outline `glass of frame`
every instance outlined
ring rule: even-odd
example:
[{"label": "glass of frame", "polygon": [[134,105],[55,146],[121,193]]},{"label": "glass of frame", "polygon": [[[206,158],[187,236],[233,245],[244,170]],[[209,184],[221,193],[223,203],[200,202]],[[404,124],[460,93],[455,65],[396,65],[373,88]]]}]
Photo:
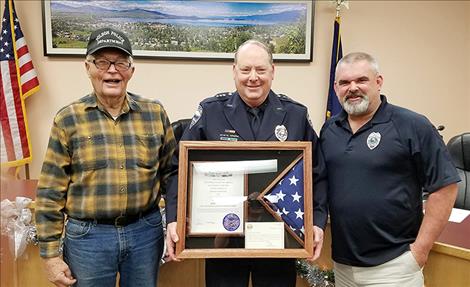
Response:
[{"label": "glass of frame", "polygon": [[91,0],[43,0],[44,54],[48,56],[61,55],[84,55],[88,37],[93,30],[106,26],[118,28],[127,34],[132,44],[135,57],[170,59],[223,60],[233,60],[234,52],[240,44],[249,39],[258,39],[267,44],[273,52],[274,61],[304,62],[312,61],[314,10],[314,0],[249,0],[234,0],[216,1],[210,0],[188,1],[168,1],[154,0],[140,1],[118,0],[109,1]]},{"label": "glass of frame", "polygon": [[241,258],[263,257],[268,258],[307,258],[313,256],[313,227],[312,150],[310,142],[233,142],[211,141],[181,141],[179,159],[178,214],[177,222],[179,239],[176,248],[178,258],[222,258],[226,257]]}]

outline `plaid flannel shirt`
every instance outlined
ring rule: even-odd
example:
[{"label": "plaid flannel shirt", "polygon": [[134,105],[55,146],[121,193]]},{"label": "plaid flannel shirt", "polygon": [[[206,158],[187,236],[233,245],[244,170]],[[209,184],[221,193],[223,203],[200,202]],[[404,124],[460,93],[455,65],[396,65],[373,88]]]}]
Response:
[{"label": "plaid flannel shirt", "polygon": [[174,135],[164,108],[158,101],[147,99],[128,93],[122,112],[116,120],[107,113],[94,94],[88,95],[60,110],[55,117],[39,182],[36,204],[36,221],[38,237],[40,242],[40,253],[42,257],[52,257],[60,255],[59,248],[64,225],[64,214],[77,219],[112,219],[122,215],[133,215],[157,205],[161,195],[165,191],[170,169],[171,157],[176,146]]}]

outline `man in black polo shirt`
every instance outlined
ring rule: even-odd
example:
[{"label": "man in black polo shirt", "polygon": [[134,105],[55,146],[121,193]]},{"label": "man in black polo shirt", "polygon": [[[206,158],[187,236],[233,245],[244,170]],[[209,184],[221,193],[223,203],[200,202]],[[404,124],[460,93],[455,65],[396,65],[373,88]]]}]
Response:
[{"label": "man in black polo shirt", "polygon": [[[430,249],[447,222],[457,191],[456,183],[460,180],[440,135],[429,121],[423,116],[409,110],[389,104],[385,96],[379,93],[384,79],[379,73],[377,63],[373,57],[364,53],[352,53],[347,55],[337,64],[335,82],[335,90],[343,107],[342,112],[325,123],[320,134],[320,139],[327,167],[329,187],[328,195],[332,232],[332,254],[335,265],[336,286],[400,286],[423,286],[422,268],[426,262]],[[423,190],[430,193],[423,217],[422,194]]]}]

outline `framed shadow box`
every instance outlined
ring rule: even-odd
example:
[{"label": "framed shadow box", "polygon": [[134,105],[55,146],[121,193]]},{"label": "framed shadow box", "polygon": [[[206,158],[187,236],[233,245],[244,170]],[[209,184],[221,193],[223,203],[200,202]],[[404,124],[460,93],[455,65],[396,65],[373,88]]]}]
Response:
[{"label": "framed shadow box", "polygon": [[313,256],[313,210],[312,171],[312,148],[310,142],[234,142],[212,141],[180,141],[177,227],[179,239],[175,248],[178,258],[262,258],[307,258]]}]

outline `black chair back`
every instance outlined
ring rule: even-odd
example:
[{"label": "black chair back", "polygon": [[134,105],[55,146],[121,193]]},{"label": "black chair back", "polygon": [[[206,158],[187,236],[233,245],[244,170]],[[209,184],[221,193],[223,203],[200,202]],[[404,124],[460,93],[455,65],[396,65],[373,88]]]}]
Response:
[{"label": "black chair back", "polygon": [[174,134],[177,144],[180,140],[186,128],[189,127],[190,123],[191,123],[191,119],[181,119],[172,123],[171,124]]},{"label": "black chair back", "polygon": [[454,163],[460,176],[462,181],[458,183],[458,193],[456,201],[454,207],[459,208],[470,210],[470,133],[463,133],[463,134],[455,136],[448,141],[447,147]]}]

